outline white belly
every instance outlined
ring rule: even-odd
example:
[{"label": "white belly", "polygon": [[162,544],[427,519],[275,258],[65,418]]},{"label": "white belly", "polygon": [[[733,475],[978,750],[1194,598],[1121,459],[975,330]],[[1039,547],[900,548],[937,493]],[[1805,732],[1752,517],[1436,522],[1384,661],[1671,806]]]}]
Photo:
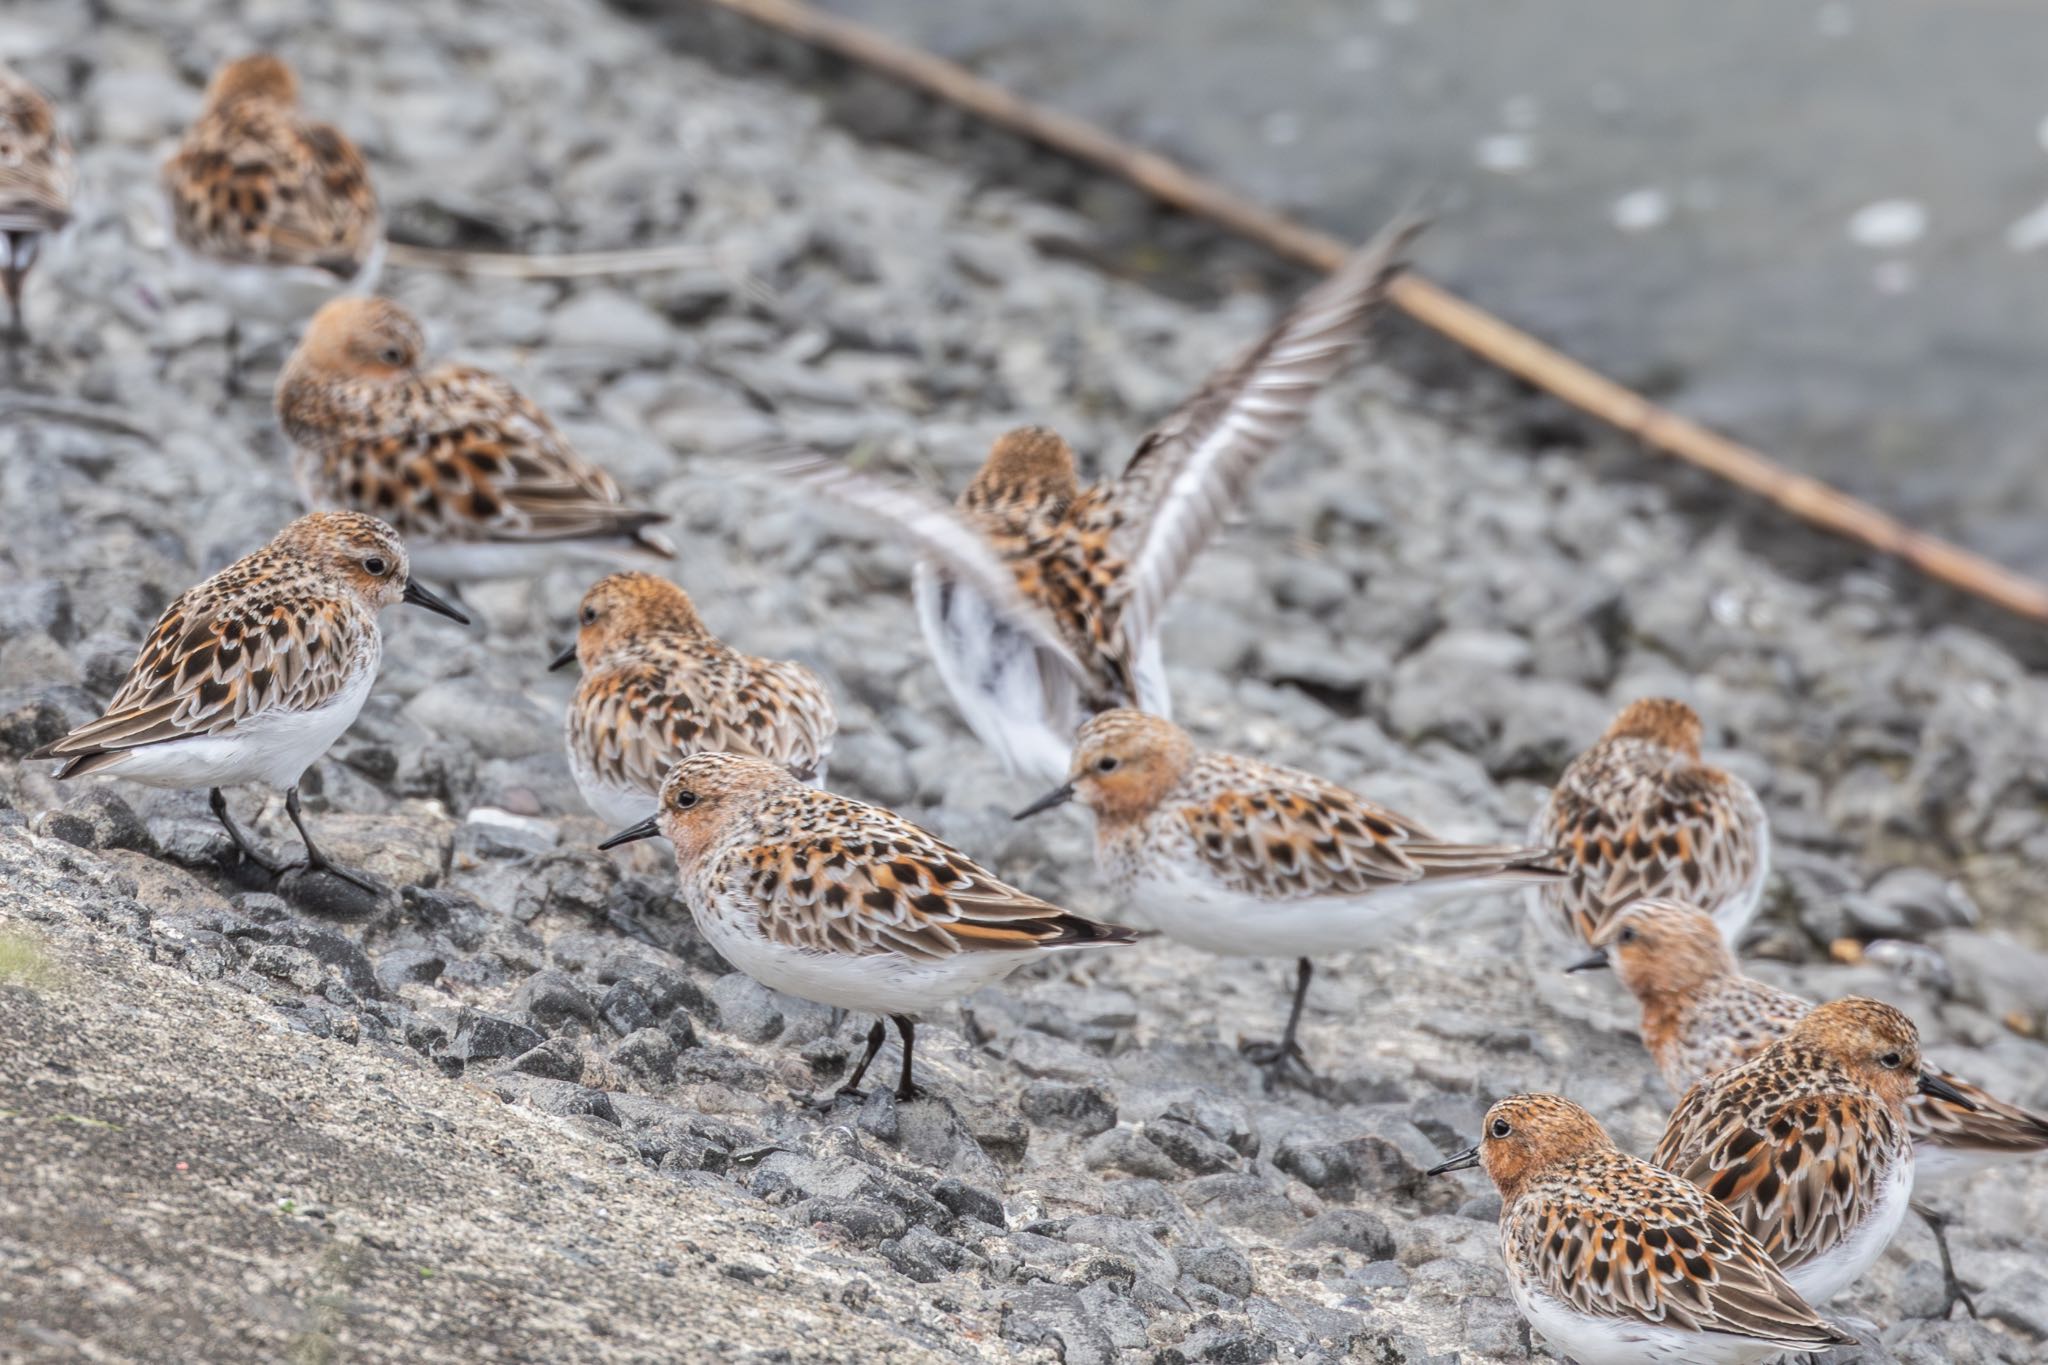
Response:
[{"label": "white belly", "polygon": [[938,576],[922,562],[913,575],[914,592],[920,623],[937,669],[963,721],[1011,773],[1051,785],[1066,780],[1074,735],[1084,719],[1076,686],[1061,668],[1044,664],[1030,639],[1004,623],[980,595],[953,581],[942,591]]},{"label": "white belly", "polygon": [[1556,1350],[1581,1365],[1647,1365],[1652,1362],[1670,1362],[1674,1365],[1742,1365],[1779,1355],[1782,1347],[1748,1338],[1716,1333],[1691,1332],[1660,1324],[1620,1318],[1594,1318],[1571,1310],[1561,1301],[1525,1287],[1518,1281],[1511,1283],[1514,1299],[1533,1329]]},{"label": "white belly", "polygon": [[706,939],[731,965],[772,989],[826,1005],[868,1014],[915,1014],[958,999],[1040,957],[1036,952],[969,951],[935,962],[920,962],[885,953],[857,957],[790,947],[764,938],[753,926],[750,917],[705,913],[693,894],[689,897],[695,920]]},{"label": "white belly", "polygon": [[1424,895],[1418,889],[1398,888],[1365,896],[1278,902],[1264,901],[1220,886],[1204,877],[1178,872],[1146,872],[1132,879],[1127,888],[1133,917],[1170,938],[1208,952],[1228,956],[1314,956],[1378,945],[1406,927]]},{"label": "white belly", "polygon": [[1915,1176],[1914,1161],[1904,1160],[1894,1163],[1876,1207],[1837,1247],[1785,1272],[1787,1280],[1811,1304],[1820,1306],[1862,1278],[1888,1247],[1909,1208]]},{"label": "white belly", "polygon": [[375,681],[375,657],[325,706],[295,713],[276,709],[259,714],[223,734],[172,741],[130,749],[120,761],[99,770],[148,785],[178,789],[260,783],[280,788],[295,786],[303,774],[355,721]]}]

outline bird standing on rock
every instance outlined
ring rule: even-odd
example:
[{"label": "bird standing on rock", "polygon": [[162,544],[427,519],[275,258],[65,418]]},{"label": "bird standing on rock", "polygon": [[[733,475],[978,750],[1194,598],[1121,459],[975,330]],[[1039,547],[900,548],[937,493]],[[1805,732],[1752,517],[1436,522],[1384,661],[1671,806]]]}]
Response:
[{"label": "bird standing on rock", "polygon": [[1914,1140],[1906,1118],[1906,1103],[1918,1090],[1970,1110],[1975,1103],[1938,1075],[1923,1068],[1917,1028],[1902,1012],[1880,1002],[1851,996],[1814,1009],[1751,1060],[1693,1085],[1678,1103],[1652,1158],[1657,1164],[1692,1181],[1732,1210],[1809,1301],[1824,1303],[1860,1278],[1887,1248],[1909,1206],[1915,1175]]},{"label": "bird standing on rock", "polygon": [[1633,701],[1619,712],[1599,741],[1568,765],[1531,827],[1531,838],[1558,849],[1570,876],[1538,889],[1531,898],[1532,919],[1546,940],[1580,947],[1590,943],[1616,913],[1640,899],[1675,896],[1709,913],[1731,945],[1758,910],[1770,866],[1768,817],[1756,794],[1741,778],[1701,760],[1701,717],[1682,701],[1658,698]]},{"label": "bird standing on rock", "polygon": [[1531,1327],[1555,1349],[1582,1365],[1745,1365],[1794,1351],[1819,1351],[1855,1340],[1824,1321],[1728,1208],[1690,1182],[1618,1150],[1597,1121],[1582,1107],[1556,1095],[1528,1094],[1504,1098],[1487,1110],[1479,1143],[1428,1171],[1433,1176],[1482,1165],[1501,1195],[1500,1246],[1514,1300]]},{"label": "bird standing on rock", "polygon": [[352,724],[372,689],[382,654],[380,610],[404,601],[466,623],[468,618],[414,581],[403,544],[389,525],[368,516],[342,512],[305,515],[286,526],[268,544],[180,595],[163,613],[104,713],[29,756],[63,760],[59,779],[102,772],[161,788],[209,787],[212,809],[245,858],[276,877],[285,871],[260,853],[229,816],[222,787],[254,782],[286,788],[286,809],[304,844],[306,872],[325,872],[374,895],[385,889],[359,873],[336,866],[313,844],[302,817],[297,786],[304,771]]},{"label": "bird standing on rock", "polygon": [[551,669],[581,662],[583,677],[567,713],[566,737],[571,771],[585,800],[601,819],[622,827],[647,809],[674,763],[695,752],[722,751],[766,757],[814,786],[823,786],[837,722],[830,695],[813,671],[795,662],[755,658],[732,649],[708,631],[683,588],[650,574],[629,571],[604,577],[586,592],[579,607],[577,640],[553,661]]},{"label": "bird standing on rock", "polygon": [[1437,893],[1467,883],[1549,881],[1563,876],[1548,848],[1443,841],[1418,823],[1309,773],[1232,754],[1197,750],[1189,736],[1169,720],[1131,710],[1112,710],[1093,718],[1080,730],[1067,782],[1017,814],[1020,819],[1076,799],[1095,813],[1097,866],[1142,920],[1179,942],[1227,956],[1298,956],[1296,980],[1287,1024],[1278,1042],[1243,1045],[1273,1081],[1295,1068],[1309,1072],[1296,1036],[1315,956],[1371,946],[1405,923],[1395,903],[1421,892]]},{"label": "bird standing on rock", "polygon": [[349,508],[385,518],[398,528],[425,572],[456,581],[537,574],[562,558],[672,560],[675,550],[650,527],[668,518],[662,512],[626,506],[612,477],[583,458],[542,410],[500,376],[448,362],[424,368],[425,338],[415,317],[384,298],[341,298],[320,308],[278,379],[277,414],[294,447],[294,472],[305,503],[312,508]]},{"label": "bird standing on rock", "polygon": [[803,785],[782,764],[731,753],[699,753],[683,760],[665,777],[655,814],[602,842],[601,849],[660,835],[673,844],[681,893],[703,937],[731,964],[768,987],[822,1004],[877,1015],[863,1057],[834,1096],[853,1095],[885,1039],[883,1017],[895,1022],[904,1052],[896,1097],[908,1101],[921,1093],[913,1077],[914,1015],[967,994],[1057,950],[1133,943],[1131,932],[1087,920],[1007,885],[959,852],[892,812]]},{"label": "bird standing on rock", "polygon": [[1363,324],[1401,268],[1398,256],[1423,226],[1406,218],[1391,225],[1307,294],[1250,350],[1218,371],[1140,442],[1120,477],[1084,487],[1069,443],[1046,427],[1023,427],[999,437],[957,506],[826,460],[800,463],[789,471],[836,499],[891,520],[923,555],[914,579],[920,622],[940,674],[964,721],[1011,772],[1049,782],[1063,777],[1075,730],[1089,715],[1120,706],[1169,716],[1171,703],[1159,647],[1159,632],[1170,595],[1245,492],[1252,474],[1298,429],[1315,397],[1362,341]]},{"label": "bird standing on rock", "polygon": [[0,66],[0,289],[4,289],[10,312],[9,342],[25,340],[22,299],[25,278],[51,240],[72,222],[72,197],[76,189],[76,169],[71,145],[59,126],[51,103],[36,87]]}]

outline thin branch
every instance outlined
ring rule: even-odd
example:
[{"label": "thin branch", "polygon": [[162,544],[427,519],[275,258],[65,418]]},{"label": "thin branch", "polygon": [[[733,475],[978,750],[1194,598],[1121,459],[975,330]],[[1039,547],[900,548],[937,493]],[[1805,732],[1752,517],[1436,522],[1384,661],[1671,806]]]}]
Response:
[{"label": "thin branch", "polygon": [[[1756,495],[1805,522],[1898,558],[1936,580],[2026,617],[2048,621],[2048,586],[1935,536],[1914,529],[1887,513],[1813,478],[1790,471],[1762,453],[1673,413],[1411,271],[1392,284],[1389,296],[1411,317],[1554,396],[1662,451]],[[1137,147],[1077,117],[1032,102],[945,60],[797,0],[705,0],[732,12],[900,80],[1017,134],[1121,177],[1174,208],[1208,220],[1300,263],[1328,272],[1348,255],[1349,244],[1282,216],[1153,152]]]},{"label": "thin branch", "polygon": [[679,244],[598,252],[537,255],[438,248],[390,240],[386,249],[386,263],[400,267],[458,274],[528,279],[563,279],[653,273],[691,269],[714,269],[725,276],[750,298],[771,306],[779,299],[774,290],[762,280],[725,259],[722,253],[697,245]]}]

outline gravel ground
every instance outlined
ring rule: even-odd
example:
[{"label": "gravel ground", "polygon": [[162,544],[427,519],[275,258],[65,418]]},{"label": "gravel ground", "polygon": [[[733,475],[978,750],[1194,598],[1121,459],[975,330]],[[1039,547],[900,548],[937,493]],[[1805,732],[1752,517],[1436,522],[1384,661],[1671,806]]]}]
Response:
[{"label": "gravel ground", "polygon": [[[225,314],[170,277],[150,214],[151,169],[217,59],[272,41],[300,65],[313,105],[361,137],[407,237],[542,252],[694,241],[719,263],[685,272],[563,285],[394,272],[389,284],[445,349],[516,374],[630,490],[675,513],[681,578],[728,639],[818,666],[841,699],[835,787],[904,810],[1036,892],[1105,914],[1078,814],[1010,823],[1025,798],[955,723],[915,640],[906,559],[885,533],[747,476],[744,451],[771,439],[832,447],[957,488],[997,430],[1047,420],[1112,463],[1151,419],[1272,315],[1276,300],[1247,292],[1195,309],[1093,271],[1088,219],[834,128],[804,91],[720,75],[590,0],[344,5],[287,32],[285,6],[107,3],[90,32],[74,6],[28,0],[0,23],[0,49],[65,102],[93,195],[72,252],[31,285],[39,342],[0,408],[0,1168],[0,1356],[33,1359],[649,1359],[678,1357],[1482,1361],[1530,1358],[1494,1249],[1495,1199],[1475,1181],[1420,1178],[1507,1090],[1561,1088],[1642,1151],[1668,1110],[1609,983],[1568,981],[1528,961],[1512,897],[1455,901],[1385,948],[1326,963],[1305,1026],[1328,1093],[1266,1097],[1234,1044],[1278,1026],[1286,964],[1221,964],[1159,942],[1015,979],[920,1033],[931,1100],[812,1114],[799,1101],[834,1080],[865,1027],[728,974],[674,909],[655,860],[598,855],[559,746],[570,679],[545,675],[585,576],[468,589],[478,628],[392,612],[384,677],[358,725],[306,781],[323,842],[405,888],[401,905],[364,921],[321,920],[234,876],[202,794],[57,784],[18,756],[97,708],[168,596],[262,540],[294,512],[282,442],[260,392],[286,338],[252,334],[252,391],[225,393]],[[1821,996],[1863,989],[1911,1008],[1947,1066],[2020,1100],[2048,1105],[2048,934],[2035,911],[2048,858],[2048,701],[2041,682],[1980,636],[1916,620],[1872,573],[1793,582],[1652,487],[1592,481],[1577,463],[1508,449],[1397,371],[1368,365],[1339,383],[1187,585],[1166,639],[1182,715],[1203,738],[1309,766],[1466,836],[1521,830],[1547,777],[1629,696],[1685,695],[1772,808],[1779,848],[1758,973]],[[1918,1223],[1838,1309],[1870,1323],[1860,1361],[2033,1361],[2043,1354],[2048,1166],[2036,1162],[1931,1190],[1983,1317],[1945,1320],[1932,1240]],[[234,794],[270,840],[289,837],[279,799]]]}]

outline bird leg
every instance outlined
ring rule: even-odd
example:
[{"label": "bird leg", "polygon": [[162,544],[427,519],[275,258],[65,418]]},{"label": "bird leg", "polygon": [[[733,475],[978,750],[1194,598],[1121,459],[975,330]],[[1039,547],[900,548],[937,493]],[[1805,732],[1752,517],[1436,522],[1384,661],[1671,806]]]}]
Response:
[{"label": "bird leg", "polygon": [[902,1048],[902,1064],[900,1080],[895,1093],[898,1100],[904,1102],[923,1097],[925,1092],[915,1084],[913,1077],[913,1062],[915,1022],[906,1015],[895,1015],[891,1017],[899,1032]]},{"label": "bird leg", "polygon": [[1289,1016],[1281,1037],[1278,1041],[1241,1040],[1239,1045],[1241,1053],[1265,1070],[1265,1085],[1270,1092],[1285,1080],[1313,1093],[1319,1088],[1319,1080],[1309,1066],[1297,1040],[1298,1029],[1312,972],[1312,963],[1306,956],[1298,959],[1295,984]]},{"label": "bird leg", "polygon": [[304,868],[307,873],[324,872],[352,885],[373,896],[381,897],[386,894],[387,888],[365,875],[336,865],[319,850],[312,840],[302,818],[298,788],[294,785],[286,792],[286,807],[288,815],[301,837],[306,853]]},{"label": "bird leg", "polygon": [[228,834],[243,858],[272,877],[279,875],[281,868],[258,852],[254,844],[237,825],[230,815],[223,790],[217,786],[209,790],[209,802],[211,810]]},{"label": "bird leg", "polygon": [[1916,1202],[1911,1205],[1912,1210],[1925,1222],[1935,1238],[1948,1298],[1945,1302],[1942,1316],[1946,1318],[1957,1302],[1961,1303],[1972,1318],[1978,1317],[1978,1313],[1973,1300],[1957,1278],[1946,1236],[1947,1217],[1934,1211],[1930,1206]]},{"label": "bird leg", "polygon": [[859,1086],[873,1060],[883,1046],[886,1036],[885,1023],[878,1017],[868,1033],[864,1053],[844,1082],[835,1090],[810,1104],[811,1108],[828,1111],[842,1098],[861,1099],[863,1095]]}]

